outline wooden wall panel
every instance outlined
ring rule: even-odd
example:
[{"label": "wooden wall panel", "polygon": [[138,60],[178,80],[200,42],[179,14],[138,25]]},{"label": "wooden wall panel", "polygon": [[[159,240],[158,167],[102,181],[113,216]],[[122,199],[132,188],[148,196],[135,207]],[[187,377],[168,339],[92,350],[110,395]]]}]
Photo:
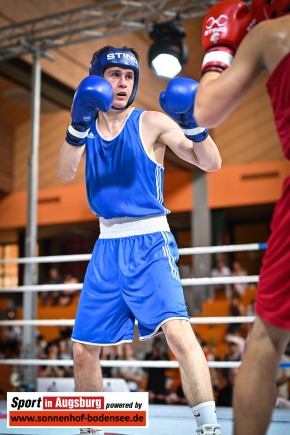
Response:
[{"label": "wooden wall panel", "polygon": [[220,171],[208,174],[208,182],[209,202],[210,208],[222,208],[274,203],[281,197],[283,183],[285,179],[290,173],[290,161],[283,161],[277,161],[261,162],[244,165],[240,165],[224,167]]},{"label": "wooden wall panel", "polygon": [[[70,119],[68,111],[60,110],[50,114],[41,115],[40,120],[39,162],[39,189],[60,185],[56,175],[56,170],[58,154],[61,146],[64,140],[66,129]],[[19,191],[27,189],[28,177],[28,167],[31,143],[30,130],[31,127],[30,122],[25,122],[15,130],[15,142],[13,188],[14,191]],[[77,184],[84,181],[84,165],[81,163],[73,183]]]},{"label": "wooden wall panel", "polygon": [[[208,185],[209,208],[221,208],[273,203],[280,199],[283,182],[286,176],[290,174],[290,162],[277,161],[247,165],[240,165],[223,168],[220,172],[209,173],[207,177]],[[96,218],[88,207],[84,183],[76,183],[40,189],[38,199],[38,222],[40,226],[79,222],[94,221]],[[191,211],[194,207],[194,199],[192,189],[192,181],[190,173],[183,171],[165,173],[165,205],[173,212]],[[26,214],[27,196],[25,191],[20,191],[8,195],[0,201],[0,230],[9,230],[13,228],[23,228],[26,224]]]},{"label": "wooden wall panel", "polygon": [[[39,191],[38,198],[38,208],[37,212],[38,218],[38,225],[40,226],[60,224],[76,222],[85,222],[97,219],[90,209],[87,202],[85,187],[84,183],[74,185],[62,185],[56,188],[43,189]],[[27,214],[27,193],[24,191],[12,193],[3,198],[0,202],[0,230],[8,230],[14,228],[23,228],[26,226]]]},{"label": "wooden wall panel", "polygon": [[13,191],[19,191],[27,189],[28,182],[29,164],[30,142],[30,121],[25,122],[15,129],[14,157],[13,162]]},{"label": "wooden wall panel", "polygon": [[0,124],[0,181],[0,192],[7,193],[11,192],[13,184],[13,150],[14,139],[13,134],[13,129],[5,125]]}]

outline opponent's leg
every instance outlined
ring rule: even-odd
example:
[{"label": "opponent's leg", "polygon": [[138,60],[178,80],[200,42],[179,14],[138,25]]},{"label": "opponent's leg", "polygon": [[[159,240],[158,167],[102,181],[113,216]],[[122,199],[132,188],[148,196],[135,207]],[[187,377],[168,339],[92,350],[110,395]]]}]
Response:
[{"label": "opponent's leg", "polygon": [[214,434],[218,435],[221,433],[219,429],[220,427],[217,423],[216,413],[209,368],[204,354],[194,334],[190,323],[186,320],[171,320],[163,324],[162,328],[166,337],[169,346],[179,362],[183,389],[186,398],[189,406],[193,408],[193,412],[198,426],[197,433],[202,434]]},{"label": "opponent's leg", "polygon": [[[74,341],[73,348],[74,368],[75,390],[79,392],[92,392],[103,391],[103,384],[101,368],[99,358],[101,347],[93,345],[85,345]],[[84,428],[80,429],[80,435],[87,435],[91,434],[100,435],[104,435],[103,429],[91,428]]]},{"label": "opponent's leg", "polygon": [[249,341],[247,344],[241,366],[235,382],[234,393],[234,435],[247,435],[251,434],[260,435],[264,435],[271,419],[272,412],[275,402],[277,390],[275,382],[277,367],[280,361],[290,335],[289,331],[278,329],[264,323],[261,318],[257,317],[254,324]]}]

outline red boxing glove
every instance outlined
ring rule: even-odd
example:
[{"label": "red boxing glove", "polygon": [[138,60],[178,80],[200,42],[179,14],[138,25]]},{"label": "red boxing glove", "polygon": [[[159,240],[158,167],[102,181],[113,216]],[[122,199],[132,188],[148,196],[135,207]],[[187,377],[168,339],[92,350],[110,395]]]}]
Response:
[{"label": "red boxing glove", "polygon": [[233,60],[236,51],[240,43],[244,37],[256,24],[256,20],[254,16],[250,11],[246,3],[239,0],[223,0],[212,7],[206,15],[203,23],[202,36],[202,44],[203,48],[206,52],[202,66],[202,74],[211,71],[221,72],[230,66]]}]

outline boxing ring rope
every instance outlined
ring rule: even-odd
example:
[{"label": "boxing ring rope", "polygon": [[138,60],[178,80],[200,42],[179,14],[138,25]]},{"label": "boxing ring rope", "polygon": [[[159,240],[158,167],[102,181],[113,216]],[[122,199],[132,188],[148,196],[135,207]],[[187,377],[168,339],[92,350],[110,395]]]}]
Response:
[{"label": "boxing ring rope", "polygon": [[[219,246],[203,247],[183,248],[179,249],[179,255],[212,254],[217,253],[260,250],[267,249],[266,243],[253,243],[251,244],[229,245]],[[186,278],[181,280],[183,286],[192,286],[222,284],[245,283],[256,283],[260,280],[258,275],[251,276],[238,276],[207,278]],[[79,255],[65,255],[7,259],[1,259],[0,264],[17,263],[17,264],[40,263],[89,261],[92,254],[81,254]],[[179,367],[178,361],[169,361],[115,360],[111,361],[105,360],[100,361],[102,367],[122,367],[127,366],[132,367],[155,368],[166,368],[170,369]],[[81,290],[83,283],[77,283],[75,284],[35,285],[29,285],[1,288],[0,293],[33,292],[64,290],[68,289],[73,290]],[[58,319],[32,320],[0,320],[0,326],[51,326],[74,325],[74,319]],[[0,359],[0,365],[15,365],[19,366],[30,365],[39,366],[43,365],[48,366],[58,365],[67,366],[73,366],[73,360],[45,359],[13,359]],[[253,323],[256,316],[239,316],[215,317],[195,317],[190,319],[190,324],[217,324],[240,323]],[[224,361],[208,361],[209,368],[226,368],[239,367],[242,362]],[[290,363],[281,363],[280,367],[289,367]]]},{"label": "boxing ring rope", "polygon": [[[12,322],[15,326],[22,326],[26,325],[35,326],[74,326],[74,319],[50,319],[48,320],[0,320],[0,326],[10,326]],[[211,324],[234,323],[252,323],[256,316],[240,316],[236,317],[236,316],[217,317],[211,316],[213,317],[195,317],[190,319],[190,324]]]},{"label": "boxing ring rope", "polygon": [[[178,249],[179,255],[186,255],[209,254],[231,252],[246,251],[263,250],[267,248],[267,243],[253,243],[251,244],[223,245],[219,246],[202,247],[182,248]],[[6,259],[0,259],[0,264],[16,263],[20,264],[39,263],[64,262],[85,261],[89,261],[91,257],[91,254],[75,254],[71,255],[44,256],[24,258]]]},{"label": "boxing ring rope", "polygon": [[[175,369],[180,367],[177,361],[169,361],[165,360],[155,361],[133,360],[100,360],[101,367],[131,367],[154,368],[158,368]],[[45,366],[58,366],[73,367],[73,359],[20,359],[6,358],[8,359],[0,359],[0,365],[13,365],[22,366],[26,365]],[[229,368],[240,367],[242,361],[208,361],[209,368]],[[278,367],[290,367],[290,362],[281,362]]]},{"label": "boxing ring rope", "polygon": [[[165,360],[155,361],[131,360],[101,360],[100,362],[102,367],[131,367],[154,368],[167,368],[165,369],[179,368],[179,365],[177,361],[169,361]],[[7,359],[3,360],[0,360],[0,365],[11,365],[9,364],[24,365],[28,364],[31,365],[37,365],[52,366],[56,365],[65,366],[73,366],[73,360],[71,359],[64,360],[64,359],[22,359]],[[210,368],[226,368],[239,367],[241,362],[217,361],[209,361],[208,364]]]},{"label": "boxing ring rope", "polygon": [[[131,367],[154,368],[165,368],[170,369],[175,368],[179,368],[179,365],[177,361],[159,360],[161,361],[127,360],[100,360],[101,367]],[[73,359],[5,359],[0,359],[0,365],[18,365],[16,366],[25,365],[37,365],[52,366],[56,365],[65,366],[73,366]],[[208,361],[209,368],[233,368],[240,367],[242,361]],[[290,362],[281,362],[278,367],[290,367]]]},{"label": "boxing ring rope", "polygon": [[[243,283],[257,283],[259,279],[259,275],[254,275],[250,276],[234,276],[230,277],[200,278],[187,278],[181,279],[182,286],[192,286],[207,285],[220,284]],[[67,290],[65,289],[74,290],[81,290],[84,283],[76,283],[74,284],[54,284],[32,285],[27,285],[11,287],[3,287],[0,289],[0,293],[8,292],[12,293],[29,291],[32,292],[44,291]]]}]

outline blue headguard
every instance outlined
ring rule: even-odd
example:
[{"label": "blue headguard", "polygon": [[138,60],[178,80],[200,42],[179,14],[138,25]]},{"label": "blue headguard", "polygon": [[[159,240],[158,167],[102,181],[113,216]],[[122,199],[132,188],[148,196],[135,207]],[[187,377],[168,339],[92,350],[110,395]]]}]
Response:
[{"label": "blue headguard", "polygon": [[112,48],[107,51],[102,52],[92,60],[89,69],[89,74],[94,75],[103,76],[105,69],[112,66],[118,66],[124,68],[132,69],[134,72],[134,81],[133,90],[131,95],[126,106],[126,108],[131,105],[135,97],[137,91],[139,78],[139,64],[137,59],[133,53],[129,50],[124,50],[116,48]]}]

